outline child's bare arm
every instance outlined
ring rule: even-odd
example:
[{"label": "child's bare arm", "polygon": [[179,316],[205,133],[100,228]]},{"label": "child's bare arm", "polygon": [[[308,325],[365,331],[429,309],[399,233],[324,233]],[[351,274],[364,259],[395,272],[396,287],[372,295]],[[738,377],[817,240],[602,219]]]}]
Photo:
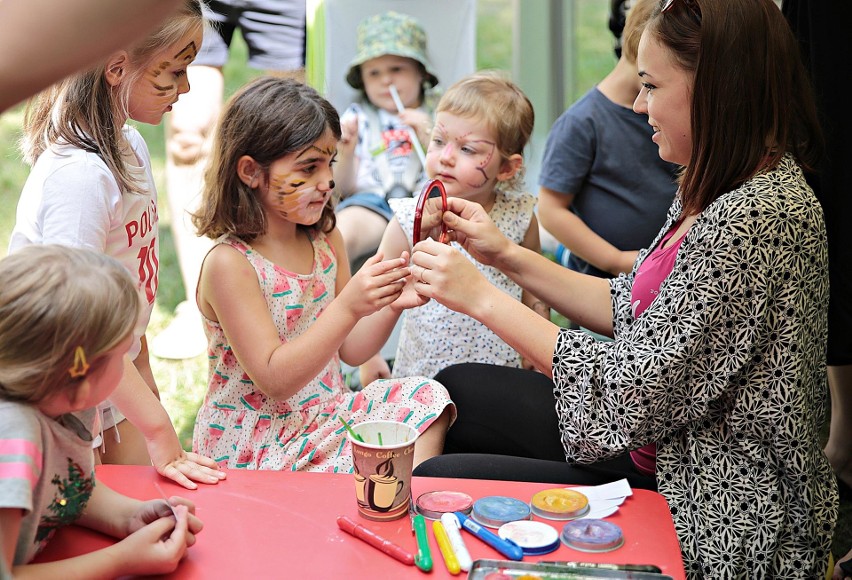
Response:
[{"label": "child's bare arm", "polygon": [[359,377],[361,386],[366,386],[376,380],[390,378],[391,376],[391,370],[387,362],[382,358],[381,354],[378,353],[359,366]]},{"label": "child's bare arm", "polygon": [[416,109],[406,109],[399,113],[400,120],[411,128],[415,130],[417,136],[424,149],[428,146],[431,135],[432,128],[434,123],[431,115],[420,110]]},{"label": "child's bare arm", "polygon": [[154,466],[160,474],[190,489],[198,487],[193,481],[210,484],[214,484],[225,477],[224,473],[219,471],[215,462],[211,459],[183,450],[167,412],[143,378],[133,361],[126,356],[123,377],[110,399],[127,418],[145,437],[147,449]]},{"label": "child's bare arm", "polygon": [[187,532],[190,536],[188,542],[191,546],[195,541],[195,536],[203,527],[201,520],[196,516],[194,503],[180,496],[175,496],[144,501],[132,498],[114,490],[103,483],[98,481],[83,513],[75,523],[119,539],[125,538],[159,519],[173,517],[175,507],[182,506],[186,508],[188,525]]},{"label": "child's bare arm", "polygon": [[355,150],[358,142],[358,118],[356,114],[344,116],[341,120],[341,127],[342,135],[338,145],[338,149],[334,171],[335,189],[345,197],[355,192],[357,176],[359,165],[359,160],[355,154]]},{"label": "child's bare arm", "polygon": [[[389,337],[403,310],[422,304],[425,301],[414,292],[411,283],[407,280],[401,295],[389,306],[361,319],[355,326],[341,347],[340,354],[343,361],[354,366],[362,364],[378,353]],[[410,242],[396,218],[392,218],[385,230],[378,252],[387,258],[405,257],[407,263]]]},{"label": "child's bare arm", "polygon": [[187,539],[187,523],[186,508],[182,506],[175,510],[178,519],[162,518],[152,523],[125,539],[111,546],[79,556],[47,563],[31,564],[13,567],[13,576],[17,579],[106,580],[131,575],[158,575],[173,572],[179,564],[189,546]]},{"label": "child's bare arm", "polygon": [[0,560],[0,577],[5,578],[8,571],[3,566],[11,566],[13,562],[16,549],[17,540],[23,515],[23,510],[19,508],[0,508],[0,547],[3,551]]},{"label": "child's bare arm", "polygon": [[282,342],[253,268],[241,253],[226,245],[217,246],[208,254],[201,275],[200,292],[203,297],[201,307],[206,316],[219,322],[238,361],[258,389],[275,400],[284,400],[295,394],[322,371],[328,362],[337,352],[359,319],[379,310],[396,299],[402,287],[401,280],[409,273],[404,259],[382,260],[378,257],[370,258],[350,282],[347,256],[341,234],[335,229],[329,236],[336,255],[338,270],[335,298],[305,332],[293,340]]},{"label": "child's bare arm", "polygon": [[629,273],[638,254],[638,250],[624,251],[618,249],[593,231],[582,219],[570,210],[574,195],[561,193],[542,187],[539,193],[539,214],[543,226],[572,253],[599,269],[614,275],[624,272]]},{"label": "child's bare arm", "polygon": [[[17,566],[12,569],[15,578],[59,578],[63,580],[108,579],[126,575],[167,573],[174,570],[202,527],[202,523],[192,512],[191,502],[175,500],[175,509],[169,508],[161,499],[154,502],[143,502],[121,495],[99,483],[95,487],[83,514],[75,523],[109,534],[123,540],[111,546],[84,555],[55,562]],[[10,528],[8,513],[21,510],[0,510],[0,529],[4,538],[20,525],[20,515]],[[152,503],[163,504],[159,510],[149,509]]]}]

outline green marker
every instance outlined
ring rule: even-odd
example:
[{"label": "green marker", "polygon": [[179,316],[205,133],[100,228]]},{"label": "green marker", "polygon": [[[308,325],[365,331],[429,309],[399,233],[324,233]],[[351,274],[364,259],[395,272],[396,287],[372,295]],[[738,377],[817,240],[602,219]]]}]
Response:
[{"label": "green marker", "polygon": [[343,425],[348,433],[352,436],[352,438],[360,442],[364,442],[363,438],[352,429],[345,421],[342,416],[339,416],[339,420]]},{"label": "green marker", "polygon": [[417,514],[415,515],[412,510],[411,516],[412,522],[412,529],[416,537],[417,549],[417,553],[415,556],[415,564],[422,572],[431,572],[433,565],[432,557],[429,546],[426,525],[423,515]]}]

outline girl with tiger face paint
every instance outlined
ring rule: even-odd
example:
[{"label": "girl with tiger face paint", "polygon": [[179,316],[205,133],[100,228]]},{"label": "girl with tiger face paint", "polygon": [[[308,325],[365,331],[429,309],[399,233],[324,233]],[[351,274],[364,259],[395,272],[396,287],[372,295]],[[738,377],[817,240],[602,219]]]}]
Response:
[{"label": "girl with tiger face paint", "polygon": [[[208,393],[196,419],[193,449],[219,457],[221,467],[254,469],[352,472],[351,452],[339,424],[371,419],[402,419],[420,430],[414,455],[415,463],[439,453],[454,410],[441,385],[422,377],[407,378],[392,385],[377,382],[354,394],[343,382],[340,362],[357,366],[383,345],[386,337],[376,330],[394,310],[415,306],[419,300],[400,301],[408,272],[406,255],[385,260],[377,253],[351,276],[343,237],[336,227],[331,198],[334,162],[341,133],[337,110],[314,89],[291,79],[269,76],[252,81],[227,101],[216,129],[200,209],[193,221],[199,233],[216,241],[202,263],[196,303],[206,321],[210,367]],[[389,386],[401,396],[390,401],[386,396]],[[430,393],[428,399],[415,397],[421,388]],[[240,401],[252,401],[246,411]]]},{"label": "girl with tiger face paint", "polygon": [[336,145],[337,139],[330,130],[326,130],[320,140],[300,151],[295,152],[274,161],[267,171],[262,188],[263,202],[271,219],[280,218],[298,225],[309,226],[318,222],[324,209],[328,204],[335,184],[332,175],[332,168],[337,152]]},{"label": "girl with tiger face paint", "polygon": [[101,405],[104,444],[97,447],[102,463],[155,465],[159,473],[190,489],[198,482],[213,484],[225,477],[213,460],[184,452],[167,412],[157,398],[158,390],[150,368],[146,332],[159,287],[159,234],[157,192],[148,148],[138,129],[126,123],[128,119],[157,125],[179,96],[190,89],[184,74],[200,46],[204,23],[200,0],[183,0],[169,18],[141,40],[115,51],[93,67],[70,76],[41,93],[27,107],[22,145],[23,158],[34,166],[21,193],[9,249],[11,254],[30,244],[54,244],[85,248],[117,258],[133,275],[143,303],[126,357],[123,376],[108,402]]},{"label": "girl with tiger face paint", "polygon": [[179,96],[189,91],[189,84],[186,73],[188,65],[194,60],[201,45],[202,31],[199,27],[190,31],[177,41],[158,53],[131,81],[128,105],[128,114],[131,119],[150,124],[158,124],[166,112],[170,112]]}]

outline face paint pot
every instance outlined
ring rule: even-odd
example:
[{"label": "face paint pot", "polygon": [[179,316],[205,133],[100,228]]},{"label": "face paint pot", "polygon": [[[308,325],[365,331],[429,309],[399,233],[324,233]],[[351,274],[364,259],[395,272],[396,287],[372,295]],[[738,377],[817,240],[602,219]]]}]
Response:
[{"label": "face paint pot", "polygon": [[462,492],[448,491],[433,491],[422,494],[417,497],[415,505],[418,513],[431,520],[439,520],[444,513],[460,512],[466,515],[468,515],[472,509],[473,503],[472,497]]},{"label": "face paint pot", "polygon": [[531,516],[530,508],[526,503],[514,498],[502,496],[486,496],[473,503],[472,518],[481,525],[493,528],[497,528],[509,522],[521,520],[529,520]]},{"label": "face paint pot", "polygon": [[524,520],[505,523],[498,530],[498,534],[501,538],[511,540],[522,548],[524,555],[541,555],[550,553],[556,550],[560,544],[559,534],[555,528],[543,522]]},{"label": "face paint pot", "polygon": [[606,552],[614,550],[622,546],[624,542],[623,534],[621,528],[613,523],[598,519],[578,519],[564,525],[560,538],[563,544],[571,549],[587,552]]},{"label": "face paint pot", "polygon": [[553,520],[571,520],[581,517],[589,512],[589,501],[585,495],[577,491],[561,488],[555,488],[537,492],[530,501],[531,512],[540,517]]}]

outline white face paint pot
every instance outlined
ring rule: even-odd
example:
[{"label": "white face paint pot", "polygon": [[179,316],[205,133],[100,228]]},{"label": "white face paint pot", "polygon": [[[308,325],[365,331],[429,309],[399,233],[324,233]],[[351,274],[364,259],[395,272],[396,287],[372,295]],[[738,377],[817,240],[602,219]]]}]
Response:
[{"label": "white face paint pot", "polygon": [[556,550],[560,544],[559,534],[555,528],[543,522],[523,520],[506,523],[498,528],[498,534],[501,538],[511,540],[522,548],[524,555],[541,555],[550,553]]}]

